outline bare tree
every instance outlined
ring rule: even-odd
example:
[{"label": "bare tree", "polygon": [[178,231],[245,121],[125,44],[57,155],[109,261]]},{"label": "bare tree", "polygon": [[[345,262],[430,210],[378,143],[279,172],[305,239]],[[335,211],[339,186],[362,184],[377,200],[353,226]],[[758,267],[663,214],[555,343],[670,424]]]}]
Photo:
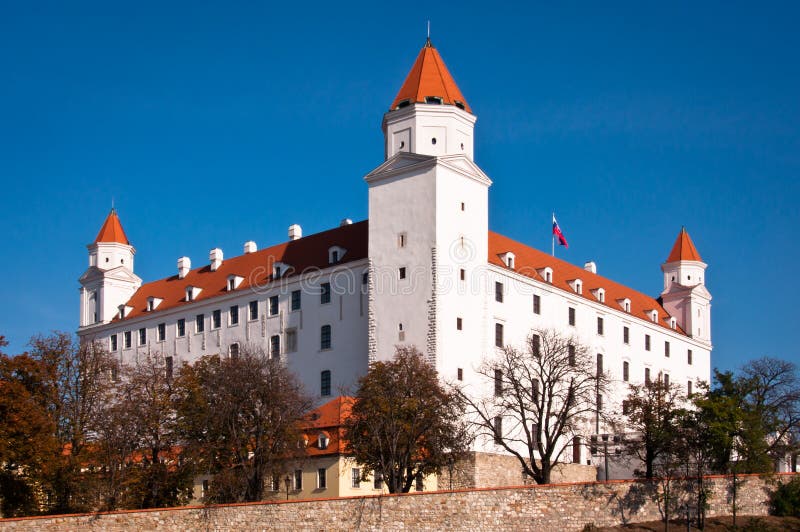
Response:
[{"label": "bare tree", "polygon": [[560,462],[565,451],[572,443],[572,438],[585,432],[593,420],[598,427],[604,416],[602,409],[602,397],[607,394],[608,379],[602,368],[602,363],[590,354],[590,350],[572,337],[568,337],[553,329],[533,330],[522,350],[509,346],[497,351],[497,355],[486,359],[478,369],[478,373],[494,384],[494,393],[475,396],[473,390],[464,388],[460,391],[479,433],[492,438],[498,445],[518,459],[524,472],[538,483],[549,483],[554,466]]},{"label": "bare tree", "polygon": [[176,382],[178,421],[185,447],[185,457],[192,460],[199,472],[214,474],[207,502],[261,501],[270,475],[282,470],[282,463],[305,451],[299,444],[301,436],[298,422],[311,405],[311,400],[304,394],[297,378],[278,360],[269,358],[262,350],[249,348],[242,351],[237,358],[204,357],[191,366],[183,366]]},{"label": "bare tree", "polygon": [[370,471],[384,479],[390,493],[408,492],[415,481],[428,475],[441,473],[442,469],[460,457],[470,444],[468,428],[463,418],[463,405],[457,393],[446,389],[439,381],[435,368],[425,361],[415,347],[398,347],[393,361],[373,363],[365,376],[360,379],[351,412],[344,424],[347,452],[352,454],[357,462],[365,466],[362,475],[365,479]]}]

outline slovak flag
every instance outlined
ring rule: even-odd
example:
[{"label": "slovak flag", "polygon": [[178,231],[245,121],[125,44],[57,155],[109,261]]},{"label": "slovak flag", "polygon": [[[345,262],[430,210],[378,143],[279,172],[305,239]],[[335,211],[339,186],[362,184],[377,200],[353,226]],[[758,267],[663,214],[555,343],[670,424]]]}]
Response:
[{"label": "slovak flag", "polygon": [[561,230],[558,224],[554,214],[553,215],[553,227],[552,231],[554,236],[558,238],[559,244],[567,248],[568,248],[568,244],[566,239]]}]

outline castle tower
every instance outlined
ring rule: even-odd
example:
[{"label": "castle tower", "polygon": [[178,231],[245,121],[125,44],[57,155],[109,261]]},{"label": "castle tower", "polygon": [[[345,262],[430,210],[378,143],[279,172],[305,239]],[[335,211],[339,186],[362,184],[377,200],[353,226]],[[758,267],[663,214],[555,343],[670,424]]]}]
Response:
[{"label": "castle tower", "polygon": [[691,336],[698,340],[711,344],[710,319],[711,302],[712,297],[705,286],[705,272],[707,265],[702,260],[686,230],[682,228],[665,263],[661,266],[664,276],[664,289],[661,296],[663,306],[671,315],[675,317],[679,326]]},{"label": "castle tower", "polygon": [[[485,289],[475,284],[481,282],[488,251],[488,191],[491,181],[473,161],[473,130],[476,119],[437,51],[428,39],[383,120],[386,161],[365,177],[369,187],[369,256],[371,268],[370,315],[370,356],[371,360],[392,358],[397,344],[415,345],[444,376],[456,378],[456,367],[471,367],[465,353],[474,353],[478,361],[482,355]],[[457,319],[465,325],[462,331],[456,328]]]},{"label": "castle tower", "polygon": [[89,267],[79,279],[80,285],[81,303],[80,324],[81,328],[111,321],[119,312],[119,307],[128,301],[143,282],[133,273],[135,249],[127,239],[116,211],[112,208],[93,243],[88,245],[89,255]]}]

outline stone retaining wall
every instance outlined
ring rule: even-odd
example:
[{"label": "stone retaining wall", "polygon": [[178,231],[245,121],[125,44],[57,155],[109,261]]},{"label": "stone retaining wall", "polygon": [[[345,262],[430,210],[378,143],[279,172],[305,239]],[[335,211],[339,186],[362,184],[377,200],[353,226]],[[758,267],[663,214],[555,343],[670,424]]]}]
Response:
[{"label": "stone retaining wall", "polygon": [[[657,482],[631,481],[602,482],[464,490],[449,492],[412,493],[401,495],[263,503],[134,511],[97,514],[0,520],[0,529],[38,531],[88,529],[117,531],[133,529],[179,531],[191,529],[214,530],[412,530],[529,530],[563,532],[582,529],[586,525],[609,526],[622,523],[660,519],[661,515],[654,496],[659,487]],[[754,475],[740,477],[737,493],[738,515],[766,515],[768,494],[778,482],[788,481],[793,474],[780,474],[766,479]],[[705,478],[710,491],[708,516],[731,514],[731,478],[718,476]],[[682,492],[682,482],[674,482],[674,493]],[[685,484],[690,488],[697,483],[690,481]]]}]

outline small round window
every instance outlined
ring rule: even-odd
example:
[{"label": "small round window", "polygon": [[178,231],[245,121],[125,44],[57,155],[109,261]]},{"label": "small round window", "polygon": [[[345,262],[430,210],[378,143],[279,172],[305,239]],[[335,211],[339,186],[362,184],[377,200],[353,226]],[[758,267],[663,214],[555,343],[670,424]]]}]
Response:
[{"label": "small round window", "polygon": [[434,136],[431,141],[434,146],[437,142],[437,140]]},{"label": "small round window", "polygon": [[405,146],[405,142],[403,141],[401,141],[400,145],[400,149],[403,149]]}]

